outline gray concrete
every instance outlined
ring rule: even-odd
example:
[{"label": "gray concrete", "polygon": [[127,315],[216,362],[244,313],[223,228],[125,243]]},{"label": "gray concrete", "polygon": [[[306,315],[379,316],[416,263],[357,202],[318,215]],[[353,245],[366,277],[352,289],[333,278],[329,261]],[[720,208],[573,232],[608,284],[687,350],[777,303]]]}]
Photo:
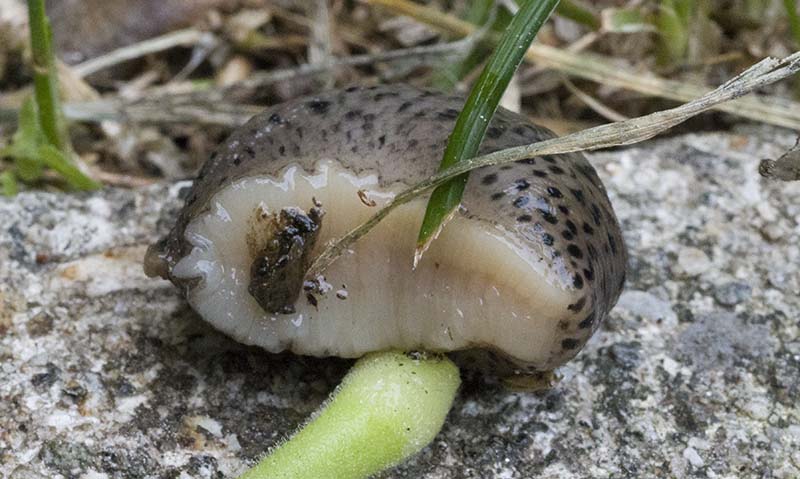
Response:
[{"label": "gray concrete", "polygon": [[[795,140],[781,130],[753,129],[737,134],[699,134],[651,142],[641,147],[592,155],[622,222],[631,254],[628,288],[610,318],[576,359],[561,370],[562,380],[553,390],[537,394],[515,393],[479,378],[468,378],[443,431],[433,445],[387,478],[530,478],[651,477],[800,478],[800,208],[800,184],[770,184],[756,174],[759,158],[776,157]],[[312,412],[348,368],[348,361],[274,356],[239,345],[203,325],[167,283],[146,280],[139,265],[146,244],[162,233],[178,208],[181,184],[128,191],[113,189],[82,195],[35,193],[0,202],[0,476],[18,479],[57,478],[227,477],[238,472]]]}]

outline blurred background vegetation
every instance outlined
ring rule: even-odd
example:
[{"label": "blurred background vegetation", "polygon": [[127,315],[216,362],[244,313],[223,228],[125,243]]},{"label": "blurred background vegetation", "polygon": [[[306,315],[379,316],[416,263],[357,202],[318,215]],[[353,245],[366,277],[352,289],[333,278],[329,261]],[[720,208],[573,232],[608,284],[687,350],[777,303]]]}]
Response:
[{"label": "blurred background vegetation", "polygon": [[[25,101],[32,96],[34,75],[28,29],[28,9],[22,0],[0,0],[0,149],[0,182],[7,194],[19,189],[87,189],[99,184],[135,187],[161,180],[190,177],[214,147],[234,127],[265,106],[334,86],[402,82],[466,93],[477,78],[496,41],[517,8],[516,0],[437,1],[377,0],[51,0],[44,2],[52,25],[58,85],[72,144],[67,162],[53,161],[35,175],[19,178],[19,145],[40,145],[42,140],[21,127],[37,120]],[[662,109],[698,95],[767,56],[782,57],[800,48],[800,7],[797,0],[562,0],[555,14],[545,24],[503,99],[503,105],[521,112],[561,134]],[[747,108],[703,115],[683,126],[683,130],[725,129],[741,122],[765,122],[800,130],[800,80],[771,86]],[[10,189],[8,177],[16,175],[18,181]]]}]

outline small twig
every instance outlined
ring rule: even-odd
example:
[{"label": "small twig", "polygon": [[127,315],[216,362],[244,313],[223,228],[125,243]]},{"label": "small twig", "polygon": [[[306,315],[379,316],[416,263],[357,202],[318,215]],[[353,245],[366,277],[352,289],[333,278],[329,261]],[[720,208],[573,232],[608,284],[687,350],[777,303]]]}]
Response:
[{"label": "small twig", "polygon": [[81,63],[72,67],[74,72],[83,78],[99,71],[133,59],[179,46],[188,46],[201,45],[209,49],[219,41],[213,34],[193,29],[186,29],[173,32],[114,50],[108,53]]},{"label": "small twig", "polygon": [[[309,9],[313,19],[313,22],[310,33],[310,41],[308,47],[308,60],[310,64],[319,64],[324,66],[330,63],[332,59],[332,47],[330,18],[327,0],[317,0],[309,3]],[[332,87],[334,83],[333,75],[328,74],[324,74],[321,80],[326,89]]]},{"label": "small twig", "polygon": [[696,115],[727,101],[740,97],[762,87],[788,77],[800,71],[800,51],[784,59],[767,58],[705,95],[681,106],[620,122],[603,125],[559,138],[555,138],[519,147],[511,148],[461,162],[450,168],[434,175],[399,193],[369,219],[326,248],[316,259],[307,272],[307,278],[317,278],[340,256],[394,209],[418,197],[433,188],[451,179],[476,168],[512,162],[543,155],[552,155],[617,146],[628,145],[646,140]]},{"label": "small twig", "polygon": [[[590,80],[604,85],[636,91],[645,94],[682,102],[686,102],[703,95],[708,91],[708,87],[670,80],[621,67],[617,61],[598,55],[574,52],[541,44],[533,44],[526,53],[526,60],[573,76]],[[762,95],[717,105],[713,108],[744,118],[794,129],[800,129],[800,103],[786,99]],[[361,0],[368,4],[383,7],[395,13],[409,16],[449,34],[468,35],[477,29],[474,25],[430,7],[423,6],[406,0]]]}]

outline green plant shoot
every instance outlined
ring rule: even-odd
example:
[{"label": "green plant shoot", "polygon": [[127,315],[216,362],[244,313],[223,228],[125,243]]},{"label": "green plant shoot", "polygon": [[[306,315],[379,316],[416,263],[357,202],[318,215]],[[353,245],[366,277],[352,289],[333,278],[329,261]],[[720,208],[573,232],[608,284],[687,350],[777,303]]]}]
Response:
[{"label": "green plant shoot", "polygon": [[279,446],[252,468],[243,474],[239,479],[358,479],[367,477],[396,464],[419,451],[432,441],[441,428],[460,384],[458,368],[444,356],[413,357],[401,352],[393,351],[369,354],[357,362],[320,412],[304,427],[285,443]]},{"label": "green plant shoot", "polygon": [[18,190],[17,180],[32,183],[42,178],[45,167],[52,169],[61,175],[69,187],[80,190],[97,189],[100,185],[88,177],[71,162],[72,152],[59,100],[56,68],[49,22],[45,14],[44,0],[28,0],[30,40],[33,65],[34,96],[24,102],[18,117],[18,128],[12,138],[10,144],[0,150],[0,158],[10,158],[13,162],[12,167],[1,172],[2,190],[3,195],[15,195]]}]

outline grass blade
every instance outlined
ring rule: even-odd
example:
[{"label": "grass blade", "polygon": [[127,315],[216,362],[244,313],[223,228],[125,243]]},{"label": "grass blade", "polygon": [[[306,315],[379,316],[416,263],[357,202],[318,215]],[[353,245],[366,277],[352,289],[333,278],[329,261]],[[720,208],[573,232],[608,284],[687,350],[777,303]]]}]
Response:
[{"label": "grass blade", "polygon": [[[466,103],[458,118],[447,145],[440,167],[442,171],[464,160],[475,156],[491,119],[506,88],[533,39],[558,3],[558,0],[530,0],[522,5],[512,20],[472,90]],[[459,207],[468,176],[465,174],[438,187],[431,195],[419,234],[415,253],[414,264],[416,264],[447,221]]]},{"label": "grass blade", "polygon": [[0,173],[0,194],[7,196],[15,196],[18,192],[18,187],[17,183],[16,178],[12,172],[8,170]]},{"label": "grass blade", "polygon": [[41,145],[38,152],[40,157],[46,166],[59,173],[71,187],[77,190],[87,191],[99,189],[101,185],[85,175],[84,173],[68,160],[66,156],[52,145]]},{"label": "grass blade", "polygon": [[790,29],[796,45],[800,46],[800,14],[798,14],[796,0],[783,0],[784,5],[788,17]]},{"label": "grass blade", "polygon": [[38,109],[41,128],[49,142],[61,151],[66,153],[70,148],[65,125],[62,117],[55,68],[54,54],[52,48],[52,36],[49,23],[45,13],[44,0],[28,0],[30,38],[33,66],[35,96]]}]

